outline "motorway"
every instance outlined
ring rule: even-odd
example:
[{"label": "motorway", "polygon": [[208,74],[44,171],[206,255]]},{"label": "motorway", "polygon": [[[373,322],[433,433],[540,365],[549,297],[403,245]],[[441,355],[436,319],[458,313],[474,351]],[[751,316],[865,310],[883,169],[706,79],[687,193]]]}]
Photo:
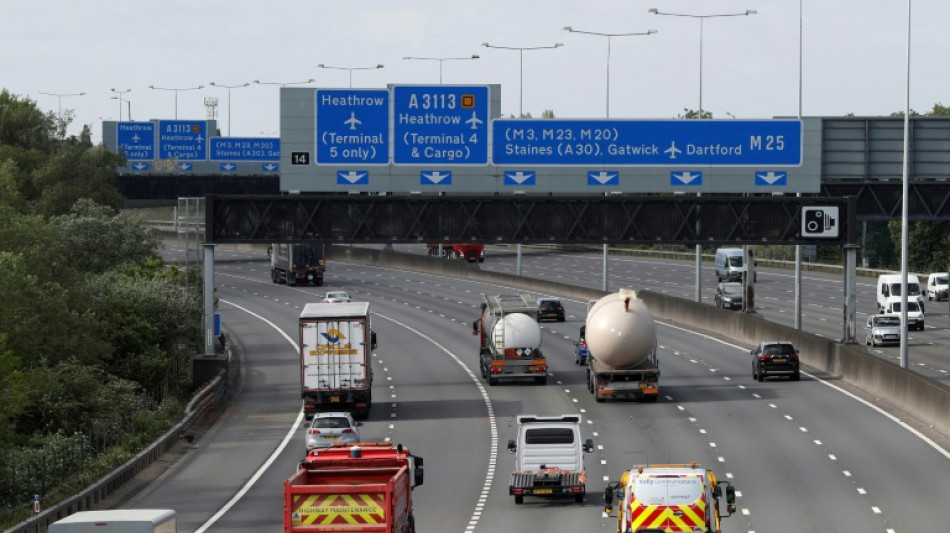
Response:
[{"label": "motorway", "polygon": [[[426,482],[413,493],[419,531],[613,531],[614,519],[603,517],[600,494],[607,481],[617,479],[624,468],[636,463],[698,461],[734,483],[739,490],[738,513],[724,521],[724,531],[763,532],[839,531],[943,531],[950,520],[950,508],[941,504],[950,467],[950,454],[900,421],[830,383],[806,374],[801,382],[752,380],[747,349],[664,323],[658,326],[662,375],[659,403],[595,403],[585,388],[583,370],[572,363],[573,339],[586,313],[586,302],[566,301],[568,322],[543,324],[543,349],[549,360],[551,377],[547,386],[508,384],[489,388],[477,377],[476,346],[470,330],[482,293],[509,289],[428,275],[330,262],[325,288],[273,285],[264,258],[240,252],[217,251],[216,283],[224,327],[233,334],[244,364],[243,389],[218,425],[158,481],[128,503],[127,507],[170,507],[179,510],[181,531],[281,531],[281,482],[292,473],[303,452],[295,340],[296,318],[303,306],[329,289],[344,288],[357,300],[371,301],[379,344],[375,354],[374,409],[361,431],[363,439],[400,441],[426,460]],[[597,450],[587,458],[589,492],[585,504],[529,498],[519,507],[507,493],[507,479],[514,463],[504,444],[514,436],[514,415],[526,413],[549,414],[580,413]],[[547,258],[548,277],[575,275],[569,259]],[[506,268],[500,258],[490,257],[482,266]],[[611,277],[632,275],[611,263]],[[536,268],[525,261],[526,274]]]}]

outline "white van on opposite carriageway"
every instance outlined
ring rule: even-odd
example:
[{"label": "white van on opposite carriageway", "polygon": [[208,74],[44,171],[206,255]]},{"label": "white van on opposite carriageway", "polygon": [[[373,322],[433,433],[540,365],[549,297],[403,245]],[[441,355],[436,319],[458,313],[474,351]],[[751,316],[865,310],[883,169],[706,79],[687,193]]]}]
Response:
[{"label": "white van on opposite carriageway", "polygon": [[[889,301],[896,298],[899,299],[901,295],[901,275],[893,275],[889,274],[879,276],[876,289],[877,297],[877,306],[880,313],[885,313],[888,306]],[[921,312],[925,312],[924,301],[919,280],[916,275],[908,275],[907,285],[908,287],[908,300],[916,300],[919,306]]]}]

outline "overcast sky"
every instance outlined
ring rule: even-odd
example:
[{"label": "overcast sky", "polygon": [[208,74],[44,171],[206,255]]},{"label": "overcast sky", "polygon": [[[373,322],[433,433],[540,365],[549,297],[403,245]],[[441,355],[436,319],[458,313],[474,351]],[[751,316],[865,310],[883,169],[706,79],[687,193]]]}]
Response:
[{"label": "overcast sky", "polygon": [[[376,88],[389,84],[438,84],[440,62],[404,60],[404,56],[437,57],[481,56],[478,60],[442,62],[444,84],[501,84],[504,114],[518,114],[520,90],[525,111],[536,117],[549,108],[560,118],[602,118],[606,115],[607,38],[566,32],[563,28],[604,33],[658,32],[652,35],[610,38],[610,118],[674,118],[686,108],[700,108],[700,19],[653,15],[648,10],[696,15],[741,13],[754,8],[756,15],[704,19],[702,105],[717,118],[765,118],[797,115],[799,102],[799,0],[271,0],[166,0],[159,2],[103,0],[5,0],[0,27],[0,87],[32,99],[45,110],[74,109],[77,115],[69,133],[77,133],[80,124],[92,124],[96,142],[101,138],[101,121],[118,119],[120,103],[109,88],[125,91],[122,118],[138,120],[174,118],[176,93],[148,87],[183,88],[205,85],[203,89],[178,92],[178,118],[205,119],[204,97],[217,96],[219,127],[228,131],[228,91],[208,84],[252,84],[230,91],[231,136],[239,137],[277,136],[279,129],[279,87],[252,81],[287,83],[315,79],[312,87],[348,87],[348,71],[317,68],[318,64],[345,67],[385,66],[381,69],[352,71],[353,87]],[[907,0],[800,0],[803,7],[803,115],[885,115],[903,109],[905,99]],[[949,104],[950,69],[945,59],[950,48],[950,1],[916,0],[912,18],[911,107],[924,113],[937,103]],[[523,52],[523,88],[519,81],[519,52],[482,47],[482,42],[508,47],[564,46]],[[40,92],[86,95],[55,97]]]}]

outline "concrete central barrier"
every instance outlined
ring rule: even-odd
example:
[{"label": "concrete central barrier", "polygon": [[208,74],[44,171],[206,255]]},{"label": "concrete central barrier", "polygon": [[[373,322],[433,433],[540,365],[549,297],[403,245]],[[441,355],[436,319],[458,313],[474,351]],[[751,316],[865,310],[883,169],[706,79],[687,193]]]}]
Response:
[{"label": "concrete central barrier", "polygon": [[[950,434],[950,388],[937,381],[901,368],[894,364],[867,353],[863,345],[849,345],[767,321],[753,313],[738,313],[684,299],[642,290],[638,292],[657,320],[672,322],[698,331],[723,337],[750,348],[763,341],[776,340],[790,341],[799,349],[801,361],[810,367],[840,379],[888,402],[924,421],[943,433]],[[328,248],[328,260],[420,272],[508,286],[521,290],[583,301],[598,299],[607,293],[600,290],[512,275],[482,271],[476,263],[355,247],[332,246]],[[748,372],[751,377],[751,359]]]}]

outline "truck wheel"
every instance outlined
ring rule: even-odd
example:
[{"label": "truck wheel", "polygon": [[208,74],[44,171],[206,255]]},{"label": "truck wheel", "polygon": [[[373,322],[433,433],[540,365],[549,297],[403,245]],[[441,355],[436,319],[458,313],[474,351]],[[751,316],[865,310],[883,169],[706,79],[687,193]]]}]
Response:
[{"label": "truck wheel", "polygon": [[517,505],[523,504],[523,495],[515,495],[514,498],[515,504],[519,504]]},{"label": "truck wheel", "polygon": [[498,381],[497,378],[494,377],[490,375],[487,377],[489,386],[493,386],[497,385]]},{"label": "truck wheel", "polygon": [[278,275],[276,269],[272,269],[271,272],[271,274],[272,282],[277,283],[279,280]]},{"label": "truck wheel", "polygon": [[414,516],[410,515],[408,518],[408,533],[415,533],[415,531]]},{"label": "truck wheel", "polygon": [[599,403],[603,403],[605,400],[606,399],[599,394],[595,392],[595,401]]},{"label": "truck wheel", "polygon": [[535,377],[535,383],[539,385],[545,385],[547,382],[547,376],[543,376],[541,377]]},{"label": "truck wheel", "polygon": [[479,365],[480,373],[482,378],[487,378],[487,373],[484,365],[480,364]]},{"label": "truck wheel", "polygon": [[658,400],[658,394],[653,394],[645,396],[645,400],[650,403],[656,403]]},{"label": "truck wheel", "polygon": [[583,494],[575,494],[574,497],[574,502],[579,504],[583,504],[584,502],[585,495]]}]

